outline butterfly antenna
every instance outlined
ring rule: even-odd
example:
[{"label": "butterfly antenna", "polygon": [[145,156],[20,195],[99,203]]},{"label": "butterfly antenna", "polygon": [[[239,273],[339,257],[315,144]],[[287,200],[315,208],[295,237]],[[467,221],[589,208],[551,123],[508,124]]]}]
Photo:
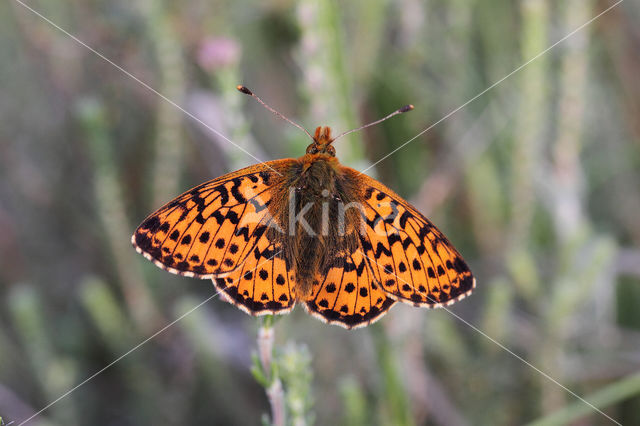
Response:
[{"label": "butterfly antenna", "polygon": [[359,131],[366,128],[380,123],[396,115],[404,113],[410,111],[414,109],[413,105],[409,104],[402,107],[388,115],[376,121],[369,123],[358,128],[353,129],[342,133],[334,138],[332,142],[344,136],[353,132]]},{"label": "butterfly antenna", "polygon": [[263,106],[280,118],[285,120],[291,124],[302,130],[313,140],[315,139],[313,137],[305,128],[291,120],[282,114],[271,107],[267,104],[259,97],[246,87],[241,85],[236,86],[237,90],[254,98]]}]

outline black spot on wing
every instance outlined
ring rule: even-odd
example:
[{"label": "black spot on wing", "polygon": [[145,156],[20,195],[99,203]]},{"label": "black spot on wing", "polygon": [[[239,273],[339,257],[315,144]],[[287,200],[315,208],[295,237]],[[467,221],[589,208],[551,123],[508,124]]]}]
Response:
[{"label": "black spot on wing", "polygon": [[383,253],[386,257],[391,255],[391,250],[387,249],[380,241],[376,246],[376,250],[374,254],[375,258],[379,258]]},{"label": "black spot on wing", "polygon": [[405,210],[400,217],[399,222],[400,228],[404,229],[406,227],[407,221],[411,216],[411,214],[406,210]]},{"label": "black spot on wing", "polygon": [[242,178],[236,178],[232,179],[233,184],[231,188],[231,195],[234,197],[235,201],[239,204],[243,204],[247,202],[246,198],[240,193],[239,188],[241,184],[242,180]]},{"label": "black spot on wing", "polygon": [[152,240],[148,236],[146,233],[136,233],[135,236],[135,242],[137,246],[141,249],[145,251],[149,251],[149,250],[152,246]]},{"label": "black spot on wing", "polygon": [[235,236],[242,236],[245,242],[248,242],[250,238],[249,235],[249,228],[246,226],[245,226],[238,228],[235,232]]},{"label": "black spot on wing", "polygon": [[228,220],[233,224],[235,225],[239,223],[239,215],[234,211],[230,210],[225,217]]},{"label": "black spot on wing", "polygon": [[153,216],[144,221],[140,227],[142,229],[154,231],[157,229],[160,224],[158,217],[154,216]]},{"label": "black spot on wing", "polygon": [[220,210],[216,210],[210,215],[217,221],[215,222],[219,225],[222,225],[225,220],[225,215],[220,212]]},{"label": "black spot on wing", "polygon": [[229,196],[228,191],[225,185],[223,184],[214,188],[214,191],[217,191],[220,197],[220,199],[221,205],[225,205],[227,204],[229,200]]},{"label": "black spot on wing", "polygon": [[374,188],[368,187],[364,194],[364,199],[367,200],[371,199],[374,190],[372,189]]},{"label": "black spot on wing", "polygon": [[390,246],[391,246],[397,242],[401,241],[401,238],[399,234],[395,233],[388,235],[387,238],[388,241]]},{"label": "black spot on wing", "polygon": [[265,185],[270,185],[270,180],[271,176],[269,172],[263,171],[258,173],[260,174],[259,175]]},{"label": "black spot on wing", "polygon": [[436,278],[435,272],[431,266],[430,265],[427,269],[428,275],[430,278]]},{"label": "black spot on wing", "polygon": [[456,257],[456,258],[453,263],[454,269],[455,267],[456,272],[460,273],[469,272],[469,269],[465,262],[459,257]]},{"label": "black spot on wing", "polygon": [[422,269],[422,267],[420,261],[417,260],[419,259],[414,259],[412,263],[412,266],[414,270],[418,271]]}]

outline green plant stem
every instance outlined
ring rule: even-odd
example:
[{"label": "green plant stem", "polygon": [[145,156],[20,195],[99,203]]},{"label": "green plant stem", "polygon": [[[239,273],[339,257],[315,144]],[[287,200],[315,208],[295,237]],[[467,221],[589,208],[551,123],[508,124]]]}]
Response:
[{"label": "green plant stem", "polygon": [[[47,319],[44,315],[43,301],[40,294],[36,292],[35,287],[28,284],[20,284],[15,286],[9,296],[9,304],[11,317],[17,333],[21,337],[25,349],[26,359],[32,367],[34,379],[36,379],[42,393],[48,401],[56,398],[72,386],[78,367],[74,361],[56,352],[54,343],[51,339],[52,333],[48,328]],[[77,412],[74,399],[70,399],[54,407],[48,414],[51,419],[59,424],[74,425],[78,424]]]},{"label": "green plant stem", "polygon": [[[633,396],[640,394],[640,373],[636,373],[635,375],[622,379],[595,392],[583,398],[594,406],[600,409],[604,408],[625,400]],[[528,426],[541,426],[562,425],[570,423],[590,414],[597,415],[596,411],[590,406],[581,401],[576,401],[562,409],[529,423]]]},{"label": "green plant stem", "polygon": [[[166,102],[159,102],[157,106],[157,127],[155,139],[155,154],[153,176],[153,206],[159,206],[178,193],[178,185],[183,162],[183,150],[184,142],[181,137],[181,133],[183,114],[172,105]],[[152,0],[147,14],[152,24],[148,27],[149,35],[155,46],[158,65],[159,91],[172,100],[182,104],[185,91],[185,81],[183,67],[183,59],[178,32],[174,29],[171,23],[171,10],[166,2],[159,0]]]},{"label": "green plant stem", "polygon": [[414,424],[411,415],[410,404],[405,385],[399,373],[398,358],[390,341],[378,325],[373,328],[377,354],[384,385],[384,398],[383,402],[388,410],[389,420],[393,425],[404,425],[408,426]]},{"label": "green plant stem", "polygon": [[[258,331],[257,344],[258,349],[259,367],[255,365],[253,371],[256,378],[265,388],[268,399],[271,407],[272,421],[272,425],[277,426],[284,426],[286,423],[286,417],[284,393],[281,381],[278,374],[276,363],[273,362],[274,358],[274,340],[273,317],[271,314],[262,318],[262,323]],[[256,370],[257,367],[261,370],[258,374]]]},{"label": "green plant stem", "polygon": [[310,353],[306,345],[302,344],[298,345],[293,342],[287,342],[283,350],[279,351],[277,357],[278,370],[285,390],[284,394],[287,414],[290,424],[297,426],[304,426],[313,424],[315,417],[311,410],[313,403],[313,398],[311,387],[313,376]]},{"label": "green plant stem", "polygon": [[[309,91],[308,96],[310,103],[311,115],[317,120],[325,120],[335,128],[336,134],[358,126],[352,103],[353,98],[345,49],[347,45],[341,23],[343,8],[340,3],[334,0],[322,1],[301,0],[298,4],[297,14],[301,36],[301,46],[297,55],[305,80],[304,87]],[[345,137],[336,147],[341,161],[357,168],[369,166],[362,162],[363,154],[361,135],[356,132]]]},{"label": "green plant stem", "polygon": [[77,104],[77,118],[81,125],[90,150],[94,171],[94,185],[96,209],[102,224],[105,238],[107,242],[117,270],[128,310],[138,327],[147,334],[155,330],[155,324],[163,322],[155,306],[150,291],[144,283],[141,271],[135,258],[131,256],[130,231],[122,189],[116,170],[112,149],[113,144],[110,138],[108,124],[107,111],[101,102],[91,99],[84,99]]},{"label": "green plant stem", "polygon": [[[540,163],[540,154],[543,134],[540,124],[546,124],[545,118],[542,113],[547,107],[546,75],[547,65],[547,58],[541,58],[523,70],[519,76],[521,84],[520,112],[515,129],[515,144],[512,156],[512,204],[510,230],[511,243],[512,247],[524,249],[524,245],[528,238],[535,208],[534,181],[534,175],[536,168]],[[542,0],[530,0],[522,3],[521,10],[523,22],[522,29],[522,58],[527,59],[533,57],[545,48],[547,40],[548,4]]]},{"label": "green plant stem", "polygon": [[344,413],[343,424],[357,426],[371,424],[368,420],[368,410],[366,397],[363,392],[356,379],[352,376],[347,376],[340,384],[339,388],[341,399],[344,405]]}]

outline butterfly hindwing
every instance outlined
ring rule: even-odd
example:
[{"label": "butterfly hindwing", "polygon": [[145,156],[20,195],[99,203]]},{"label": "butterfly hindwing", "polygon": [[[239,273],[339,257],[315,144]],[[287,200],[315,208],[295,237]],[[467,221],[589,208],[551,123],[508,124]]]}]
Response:
[{"label": "butterfly hindwing", "polygon": [[173,273],[201,278],[211,278],[229,273],[238,267],[247,256],[254,251],[257,243],[264,235],[271,220],[268,207],[273,194],[272,188],[278,177],[278,170],[290,160],[278,160],[243,169],[223,176],[191,189],[165,205],[146,219],[133,234],[132,241],[137,250],[160,267]]},{"label": "butterfly hindwing", "polygon": [[295,304],[295,278],[293,273],[288,272],[281,245],[271,242],[264,236],[258,242],[255,248],[244,260],[237,269],[222,278],[217,278],[213,280],[217,288],[228,302],[233,304],[251,315],[271,314],[275,313],[280,314],[289,312]]},{"label": "butterfly hindwing", "polygon": [[335,256],[334,263],[324,275],[318,276],[313,285],[312,296],[305,304],[307,310],[313,315],[327,322],[337,324],[347,328],[354,328],[364,326],[373,322],[383,315],[396,302],[383,292],[377,279],[373,276],[364,256],[360,249],[350,254],[343,253]]},{"label": "butterfly hindwing", "polygon": [[406,201],[380,183],[364,175],[360,175],[363,191],[364,234],[360,236],[362,249],[375,277],[382,283],[383,290],[401,301],[412,303],[419,306],[436,307],[447,305],[463,298],[470,294],[475,285],[475,280],[464,260],[442,233],[427,219]]}]

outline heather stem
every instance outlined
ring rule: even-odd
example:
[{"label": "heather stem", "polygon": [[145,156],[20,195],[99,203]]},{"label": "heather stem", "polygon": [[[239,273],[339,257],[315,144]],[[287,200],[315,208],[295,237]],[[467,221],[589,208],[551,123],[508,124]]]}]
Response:
[{"label": "heather stem", "polygon": [[274,340],[273,317],[270,315],[263,318],[262,323],[259,329],[257,339],[259,366],[254,361],[253,371],[254,375],[259,382],[265,387],[267,396],[271,407],[272,419],[272,425],[277,426],[284,426],[286,423],[285,403],[283,387],[277,371],[276,365],[273,361],[274,347]]}]

